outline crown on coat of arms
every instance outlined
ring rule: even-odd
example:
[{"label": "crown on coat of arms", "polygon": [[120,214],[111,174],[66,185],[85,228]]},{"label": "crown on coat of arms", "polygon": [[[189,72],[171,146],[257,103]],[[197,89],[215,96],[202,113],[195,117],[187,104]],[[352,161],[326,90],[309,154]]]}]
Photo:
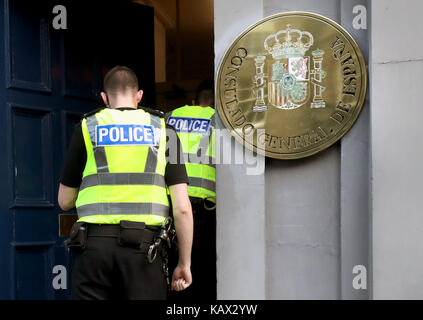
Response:
[{"label": "crown on coat of arms", "polygon": [[264,44],[265,49],[271,54],[274,59],[280,59],[285,57],[294,56],[304,56],[308,49],[313,45],[314,39],[311,33],[306,31],[302,31],[295,29],[291,29],[291,25],[289,23],[286,29],[281,30],[276,33],[269,36],[265,39]]}]

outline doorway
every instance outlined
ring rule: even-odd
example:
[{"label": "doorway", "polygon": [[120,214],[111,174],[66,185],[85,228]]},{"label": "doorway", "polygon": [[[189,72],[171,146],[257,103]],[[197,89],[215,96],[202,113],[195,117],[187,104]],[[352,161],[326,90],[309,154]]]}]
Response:
[{"label": "doorway", "polygon": [[155,44],[155,67],[156,89],[156,105],[158,109],[167,112],[187,104],[191,104],[195,97],[195,91],[202,80],[213,80],[214,76],[214,0],[138,0],[137,2],[154,8]]}]

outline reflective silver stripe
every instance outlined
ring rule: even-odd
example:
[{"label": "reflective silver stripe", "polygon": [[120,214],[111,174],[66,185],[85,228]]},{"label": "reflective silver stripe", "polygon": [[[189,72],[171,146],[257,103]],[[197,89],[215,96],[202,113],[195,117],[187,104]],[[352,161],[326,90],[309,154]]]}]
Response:
[{"label": "reflective silver stripe", "polygon": [[78,216],[83,217],[93,215],[116,215],[139,214],[137,215],[146,214],[152,214],[161,216],[166,217],[169,215],[169,207],[165,205],[153,203],[95,203],[81,206],[77,208]]},{"label": "reflective silver stripe", "polygon": [[214,129],[216,125],[214,124],[216,123],[215,118],[216,113],[214,113],[211,118],[211,124]]},{"label": "reflective silver stripe", "polygon": [[212,138],[213,131],[215,128],[215,114],[213,114],[213,116],[211,118],[210,130],[209,135],[209,145],[206,147],[208,148],[211,142]]},{"label": "reflective silver stripe", "polygon": [[[200,141],[198,148],[197,154],[201,154],[200,153],[203,149],[205,153],[206,151],[207,153],[207,149],[208,149],[211,137],[211,133],[209,131],[208,133],[203,135]],[[211,129],[211,126],[210,127]]]},{"label": "reflective silver stripe", "polygon": [[206,165],[214,168],[216,167],[216,163],[215,165],[216,160],[215,158],[207,155],[201,156],[191,153],[184,153],[184,159],[186,163],[189,162],[189,163],[200,164]]},{"label": "reflective silver stripe", "polygon": [[213,191],[215,192],[216,188],[216,183],[210,180],[205,179],[201,178],[193,177],[189,177],[189,186],[198,187],[204,188],[208,190]]},{"label": "reflective silver stripe", "polygon": [[86,118],[87,127],[93,147],[94,156],[97,168],[97,172],[109,172],[109,170],[106,155],[104,146],[97,146],[96,143],[96,126],[99,124],[95,115],[93,115]]},{"label": "reflective silver stripe", "polygon": [[207,151],[211,142],[213,130],[214,130],[215,124],[214,118],[213,116],[210,120],[210,124],[209,129],[207,133],[203,135],[200,141],[197,152],[197,155],[200,156],[202,152],[208,153],[207,152]]},{"label": "reflective silver stripe", "polygon": [[144,172],[154,172],[156,171],[158,156],[158,151],[160,144],[161,136],[161,122],[160,117],[152,115],[150,115],[151,119],[151,125],[156,129],[154,133],[160,132],[155,138],[156,138],[156,145],[154,146],[150,146],[148,150],[147,158],[145,167]]},{"label": "reflective silver stripe", "polygon": [[150,173],[106,173],[94,174],[86,176],[83,179],[80,187],[80,191],[86,188],[99,185],[154,185],[164,187],[166,187],[165,180],[164,176],[159,174],[148,172]]}]

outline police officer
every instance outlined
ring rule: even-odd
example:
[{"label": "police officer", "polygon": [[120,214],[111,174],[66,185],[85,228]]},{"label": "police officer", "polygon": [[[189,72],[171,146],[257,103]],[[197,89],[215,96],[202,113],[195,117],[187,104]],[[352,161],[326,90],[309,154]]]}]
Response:
[{"label": "police officer", "polygon": [[189,299],[196,300],[216,300],[216,215],[215,170],[214,129],[215,125],[214,94],[213,81],[203,81],[199,86],[196,92],[196,98],[193,102],[194,106],[184,106],[174,110],[166,115],[167,123],[174,127],[180,139],[185,157],[185,163],[189,181],[188,192],[193,209],[194,223],[194,237],[192,257],[192,273],[195,280],[189,288],[181,293],[178,292],[172,295],[172,299],[179,300],[185,300]]},{"label": "police officer", "polygon": [[187,177],[184,163],[168,163],[166,151],[178,149],[178,144],[167,145],[166,139],[170,129],[159,114],[150,113],[137,108],[144,92],[138,89],[138,81],[134,72],[127,67],[117,66],[109,71],[104,78],[104,92],[100,93],[107,108],[98,109],[84,116],[82,122],[76,127],[62,173],[58,197],[60,207],[66,211],[76,206],[79,220],[73,226],[70,237],[70,247],[74,247],[75,254],[72,273],[72,299],[166,299],[167,289],[165,255],[161,255],[166,245],[166,236],[169,229],[169,202],[166,189],[168,185],[173,210],[174,223],[179,243],[179,259],[172,276],[171,286],[172,290],[184,290],[192,281],[190,267],[193,226],[192,213],[187,191]]}]

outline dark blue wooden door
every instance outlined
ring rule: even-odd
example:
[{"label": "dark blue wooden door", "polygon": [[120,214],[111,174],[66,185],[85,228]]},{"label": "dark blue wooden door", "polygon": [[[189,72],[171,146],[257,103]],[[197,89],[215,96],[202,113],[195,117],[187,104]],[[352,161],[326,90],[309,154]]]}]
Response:
[{"label": "dark blue wooden door", "polygon": [[[141,87],[145,90],[144,105],[154,106],[154,68],[153,9],[126,1],[101,2],[97,1],[63,1],[67,11],[67,30],[55,30],[52,25],[52,9],[58,2],[42,1],[0,0],[0,204],[0,299],[67,299],[70,293],[70,259],[64,245],[65,237],[59,236],[59,224],[58,217],[61,212],[57,203],[57,191],[60,172],[74,124],[79,121],[82,114],[99,106],[99,93],[102,88],[102,77],[107,70],[117,64],[126,65],[134,69],[139,76]],[[67,283],[63,283],[63,272],[67,272]]]}]

